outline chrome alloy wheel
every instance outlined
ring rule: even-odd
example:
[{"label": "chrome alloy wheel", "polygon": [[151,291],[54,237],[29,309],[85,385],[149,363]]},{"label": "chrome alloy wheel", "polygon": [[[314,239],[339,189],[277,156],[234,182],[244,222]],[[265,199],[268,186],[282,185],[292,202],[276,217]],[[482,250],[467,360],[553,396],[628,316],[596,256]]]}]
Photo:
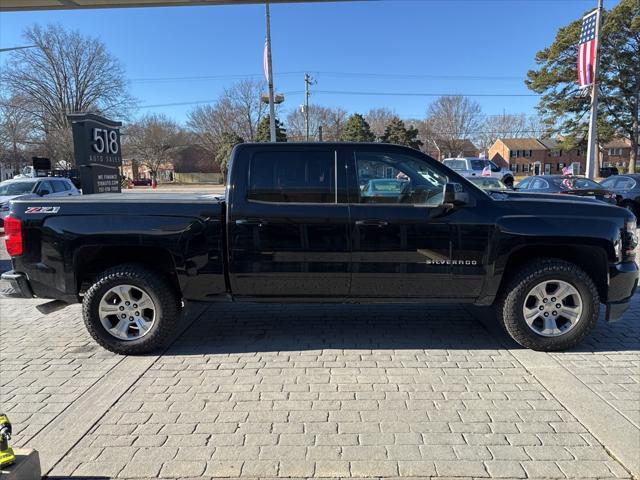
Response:
[{"label": "chrome alloy wheel", "polygon": [[99,317],[102,325],[109,334],[121,340],[129,341],[141,338],[149,332],[155,321],[157,308],[151,298],[145,291],[138,287],[130,285],[119,285],[108,290],[102,297],[99,304]]},{"label": "chrome alloy wheel", "polygon": [[583,302],[580,294],[574,286],[564,281],[558,280],[548,280],[540,283],[531,289],[525,298],[523,309],[524,318],[529,328],[537,334],[546,337],[556,337],[565,334],[574,328],[581,318],[583,307]]}]

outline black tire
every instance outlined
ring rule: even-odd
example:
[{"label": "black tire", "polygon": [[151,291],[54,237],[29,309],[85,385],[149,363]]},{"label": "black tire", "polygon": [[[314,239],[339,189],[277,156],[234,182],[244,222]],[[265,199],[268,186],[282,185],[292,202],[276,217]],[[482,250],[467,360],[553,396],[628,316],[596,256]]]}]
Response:
[{"label": "black tire", "polygon": [[[600,302],[597,289],[592,280],[584,271],[574,264],[562,260],[550,258],[543,258],[526,265],[504,288],[497,307],[499,320],[506,331],[518,344],[531,349],[541,351],[557,351],[570,348],[580,343],[588,336],[595,326],[599,317]],[[527,324],[524,318],[523,309],[524,303],[528,294],[536,285],[545,280],[560,280],[570,284],[579,292],[583,305],[582,313],[575,326],[563,334],[551,337],[541,335],[533,331]]]},{"label": "black tire", "polygon": [[[95,341],[110,352],[126,355],[144,354],[159,350],[167,345],[174,338],[181,312],[181,303],[175,290],[162,275],[144,266],[136,264],[122,264],[102,272],[85,294],[83,300],[83,316],[86,328]],[[100,320],[99,309],[100,301],[107,292],[118,285],[131,285],[145,292],[153,301],[156,311],[153,324],[143,337],[132,340],[122,340],[109,333]]]}]

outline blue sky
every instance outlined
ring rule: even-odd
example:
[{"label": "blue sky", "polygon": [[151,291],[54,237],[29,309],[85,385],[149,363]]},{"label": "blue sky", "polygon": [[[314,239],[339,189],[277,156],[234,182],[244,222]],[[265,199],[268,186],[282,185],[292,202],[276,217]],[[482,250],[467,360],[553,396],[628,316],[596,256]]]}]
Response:
[{"label": "blue sky", "polygon": [[[373,1],[272,5],[272,31],[276,89],[286,94],[285,109],[297,108],[303,101],[303,72],[308,71],[317,80],[311,102],[328,106],[341,106],[351,112],[365,112],[374,107],[389,107],[404,117],[422,118],[433,97],[341,94],[321,92],[360,92],[458,94],[501,94],[530,95],[523,82],[527,71],[534,66],[534,53],[552,42],[558,28],[579,17],[596,4],[595,0],[383,0]],[[122,63],[131,82],[131,90],[141,106],[214,100],[223,88],[249,75],[261,78],[264,37],[264,5],[242,5],[238,6],[180,7],[42,12],[16,12],[0,14],[0,47],[20,46],[22,29],[33,23],[58,23],[64,27],[100,38]],[[534,113],[536,97],[482,97],[472,97],[481,104],[485,114],[514,113]],[[139,114],[150,111],[163,112],[183,122],[192,104],[139,109]],[[604,7],[611,8],[618,1],[607,0]],[[202,76],[218,78],[193,79]]]}]

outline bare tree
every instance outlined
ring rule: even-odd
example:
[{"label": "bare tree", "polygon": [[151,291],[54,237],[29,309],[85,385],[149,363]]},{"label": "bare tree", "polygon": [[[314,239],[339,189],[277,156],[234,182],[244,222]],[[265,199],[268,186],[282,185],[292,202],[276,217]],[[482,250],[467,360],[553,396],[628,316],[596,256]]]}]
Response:
[{"label": "bare tree", "polygon": [[33,140],[33,123],[31,117],[25,110],[22,105],[22,100],[18,97],[11,97],[13,98],[0,100],[0,156],[5,162],[13,168],[14,172],[19,171],[22,166],[27,163],[28,152]]},{"label": "bare tree", "polygon": [[233,129],[227,132],[234,133],[248,141],[256,141],[257,128],[267,111],[267,105],[262,101],[261,96],[266,88],[264,82],[253,80],[243,80],[235,85],[225,90],[217,103],[218,111],[224,113],[225,120],[233,124]]},{"label": "bare tree", "polygon": [[[76,32],[68,32],[58,25],[51,25],[45,28],[36,25],[24,30],[24,42],[38,47],[14,51],[0,74],[0,80],[10,97],[20,97],[23,110],[29,114],[46,142],[57,145],[70,144],[71,133],[66,117],[68,113],[95,113],[120,118],[126,117],[134,102],[128,91],[122,66],[106,49],[104,43],[95,38],[83,36]],[[57,138],[46,140],[51,134]]]},{"label": "bare tree", "polygon": [[390,109],[386,108],[376,108],[370,110],[365,116],[366,121],[370,126],[372,131],[378,139],[384,136],[386,127],[390,124],[393,119],[397,117],[396,113]]},{"label": "bare tree", "polygon": [[475,137],[480,127],[481,109],[480,104],[462,96],[443,96],[434,101],[428,108],[427,129],[431,138],[422,141],[427,144],[431,142],[445,156],[457,156],[462,152],[466,140]]},{"label": "bare tree", "polygon": [[347,111],[338,107],[336,108],[329,108],[327,112],[326,120],[323,121],[323,141],[339,141],[348,118]]},{"label": "bare tree", "polygon": [[188,142],[187,134],[180,128],[178,124],[162,114],[150,114],[126,127],[123,133],[125,155],[140,165],[146,166],[150,171],[153,178],[157,178],[157,173],[162,166],[171,162],[174,153],[180,148],[187,146]]}]

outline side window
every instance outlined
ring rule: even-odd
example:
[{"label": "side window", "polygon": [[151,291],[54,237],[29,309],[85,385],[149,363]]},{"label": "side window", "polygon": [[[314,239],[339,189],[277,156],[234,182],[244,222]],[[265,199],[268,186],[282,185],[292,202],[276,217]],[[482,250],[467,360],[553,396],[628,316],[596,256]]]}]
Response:
[{"label": "side window", "polygon": [[50,181],[41,181],[37,189],[37,193],[41,194],[46,191],[50,194],[54,192]]},{"label": "side window", "polygon": [[524,179],[518,186],[519,189],[528,189],[532,180],[529,178],[526,179]]},{"label": "side window", "polygon": [[335,153],[331,151],[316,152],[312,151],[265,151],[256,153],[251,160],[249,168],[249,181],[248,200],[283,203],[336,203]]},{"label": "side window", "polygon": [[65,191],[65,183],[64,181],[54,180],[55,181],[50,181],[50,185],[51,183],[53,187],[53,193],[60,193]]},{"label": "side window", "polygon": [[538,190],[548,188],[548,186],[547,182],[539,178],[536,178],[532,183],[530,188],[534,190]]},{"label": "side window", "polygon": [[381,204],[403,204],[440,205],[443,200],[443,190],[448,178],[436,170],[425,160],[405,154],[378,152],[356,152],[356,168],[359,190],[359,203]]}]

